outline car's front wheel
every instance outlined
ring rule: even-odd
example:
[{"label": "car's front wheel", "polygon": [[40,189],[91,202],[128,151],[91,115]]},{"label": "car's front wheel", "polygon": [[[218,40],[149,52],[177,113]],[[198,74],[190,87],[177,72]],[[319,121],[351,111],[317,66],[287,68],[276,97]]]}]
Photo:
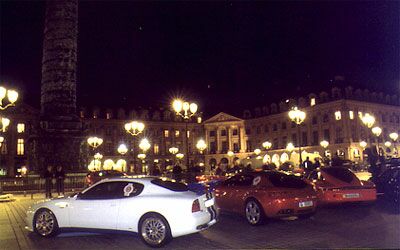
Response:
[{"label": "car's front wheel", "polygon": [[169,225],[165,218],[159,214],[155,213],[151,213],[144,215],[141,219],[139,223],[139,234],[143,242],[148,245],[152,247],[160,247],[168,243],[172,239],[171,232]]},{"label": "car's front wheel", "polygon": [[57,219],[52,211],[48,209],[39,209],[35,214],[33,222],[33,227],[35,232],[39,235],[43,237],[52,237],[58,234],[59,230]]},{"label": "car's front wheel", "polygon": [[262,206],[256,200],[252,199],[251,199],[247,201],[245,207],[245,212],[246,218],[249,224],[256,226],[257,225],[261,225],[264,221],[265,216],[264,213]]}]

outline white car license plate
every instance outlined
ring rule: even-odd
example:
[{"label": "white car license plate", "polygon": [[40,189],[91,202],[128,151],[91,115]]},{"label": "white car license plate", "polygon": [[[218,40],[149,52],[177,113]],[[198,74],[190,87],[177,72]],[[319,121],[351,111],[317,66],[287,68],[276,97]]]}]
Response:
[{"label": "white car license plate", "polygon": [[360,196],[360,194],[358,193],[351,193],[347,194],[345,194],[344,193],[343,198],[359,198]]},{"label": "white car license plate", "polygon": [[205,207],[210,207],[214,205],[214,198],[210,199],[205,201]]},{"label": "white car license plate", "polygon": [[307,201],[303,202],[299,202],[299,206],[300,208],[304,207],[308,207],[313,206],[313,201]]}]

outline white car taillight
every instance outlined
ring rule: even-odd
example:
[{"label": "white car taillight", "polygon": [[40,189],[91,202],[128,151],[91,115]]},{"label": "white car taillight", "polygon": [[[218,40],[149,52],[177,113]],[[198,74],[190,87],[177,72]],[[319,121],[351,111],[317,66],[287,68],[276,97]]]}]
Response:
[{"label": "white car taillight", "polygon": [[200,210],[200,204],[198,199],[197,199],[193,201],[192,206],[192,213],[199,212]]}]

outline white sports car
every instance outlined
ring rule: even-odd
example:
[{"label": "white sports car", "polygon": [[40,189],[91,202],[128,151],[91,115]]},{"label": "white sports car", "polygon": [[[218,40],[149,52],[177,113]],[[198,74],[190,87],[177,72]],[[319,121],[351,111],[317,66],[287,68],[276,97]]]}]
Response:
[{"label": "white sports car", "polygon": [[146,245],[157,247],[164,245],[174,237],[185,235],[201,231],[216,223],[218,214],[212,192],[200,195],[188,190],[187,185],[166,178],[150,177],[133,177],[125,176],[101,181],[72,197],[47,200],[37,203],[28,209],[26,221],[28,230],[33,231],[44,237],[56,236],[62,228],[77,228],[118,230],[137,232]]}]

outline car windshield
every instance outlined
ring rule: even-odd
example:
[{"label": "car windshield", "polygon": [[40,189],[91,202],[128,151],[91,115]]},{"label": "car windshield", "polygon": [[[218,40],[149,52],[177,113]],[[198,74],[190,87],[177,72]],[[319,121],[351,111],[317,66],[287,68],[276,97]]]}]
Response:
[{"label": "car windshield", "polygon": [[155,179],[151,181],[151,183],[156,185],[167,189],[173,191],[177,192],[181,192],[188,191],[189,190],[187,185],[183,183],[174,181],[173,180],[163,179]]},{"label": "car windshield", "polygon": [[349,170],[346,168],[337,168],[331,167],[333,168],[326,168],[321,171],[323,171],[332,176],[342,181],[347,183],[351,183],[354,179],[355,177],[353,173]]},{"label": "car windshield", "polygon": [[291,188],[295,188],[299,189],[303,188],[307,186],[307,183],[300,178],[296,176],[292,175],[288,175],[283,173],[277,172],[269,172],[268,174],[268,178],[271,183],[276,187]]}]

